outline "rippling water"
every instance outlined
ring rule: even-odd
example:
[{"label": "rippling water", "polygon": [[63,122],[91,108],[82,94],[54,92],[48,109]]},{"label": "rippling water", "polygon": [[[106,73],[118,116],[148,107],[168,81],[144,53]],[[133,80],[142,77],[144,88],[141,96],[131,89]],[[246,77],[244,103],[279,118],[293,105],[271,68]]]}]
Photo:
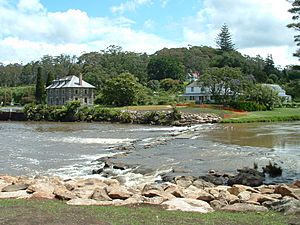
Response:
[{"label": "rippling water", "polygon": [[48,174],[69,177],[89,175],[97,163],[92,160],[107,156],[113,156],[122,152],[112,147],[131,144],[136,148],[132,152],[122,157],[115,158],[114,161],[142,167],[143,169],[155,171],[173,169],[180,174],[188,174],[199,175],[207,172],[207,170],[212,169],[229,172],[233,172],[238,168],[245,166],[253,166],[254,161],[263,167],[270,160],[277,162],[284,168],[284,179],[291,179],[300,178],[300,123],[240,124],[235,125],[207,124],[190,127],[179,128],[175,127],[162,127],[131,125],[86,123],[38,123],[28,122],[24,123],[10,122],[0,122],[0,174],[23,175]]}]

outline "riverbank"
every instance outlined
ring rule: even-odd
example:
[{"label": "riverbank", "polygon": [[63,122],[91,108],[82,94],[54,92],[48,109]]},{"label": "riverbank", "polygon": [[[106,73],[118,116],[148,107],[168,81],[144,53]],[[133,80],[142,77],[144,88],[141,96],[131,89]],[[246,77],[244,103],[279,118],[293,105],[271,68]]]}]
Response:
[{"label": "riverbank", "polygon": [[190,212],[166,211],[159,207],[141,205],[127,206],[122,207],[106,206],[101,207],[97,206],[68,206],[61,201],[45,200],[12,200],[14,199],[4,200],[0,200],[0,224],[23,225],[39,224],[48,225],[100,225],[112,224],[117,225],[129,224],[132,225],[160,225],[164,224],[181,225],[204,224],[224,225],[225,224],[241,224],[245,225],[258,224],[271,224],[276,225],[297,224],[300,218],[300,216],[294,215],[284,215],[279,213],[269,212],[261,213],[251,212],[245,213],[217,212],[206,214],[194,213]]},{"label": "riverbank", "polygon": [[271,211],[276,211],[284,213],[286,215],[294,215],[300,213],[300,181],[296,181],[292,184],[262,185],[255,187],[237,184],[230,186],[216,185],[202,179],[189,176],[185,176],[175,177],[172,181],[164,182],[145,183],[134,186],[127,186],[114,179],[105,178],[71,179],[64,180],[57,177],[37,177],[33,178],[25,177],[15,177],[2,175],[0,178],[0,199],[24,199],[33,200],[37,199],[56,200],[60,200],[71,206],[126,206],[145,205],[159,207],[172,211],[185,211],[203,213],[211,213],[216,211],[233,212],[260,212],[265,213]]},{"label": "riverbank", "polygon": [[222,123],[242,123],[263,122],[274,122],[295,121],[299,121],[300,119],[300,108],[277,108],[271,111],[258,111],[254,112],[236,113],[236,115],[234,115],[228,116],[231,118],[225,118],[220,121]]}]

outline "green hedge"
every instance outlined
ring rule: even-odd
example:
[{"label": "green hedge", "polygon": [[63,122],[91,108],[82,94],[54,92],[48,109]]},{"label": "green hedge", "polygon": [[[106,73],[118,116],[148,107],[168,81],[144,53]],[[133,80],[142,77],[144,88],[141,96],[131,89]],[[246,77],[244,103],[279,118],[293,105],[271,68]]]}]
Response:
[{"label": "green hedge", "polygon": [[108,108],[100,106],[88,107],[80,107],[80,102],[70,102],[63,106],[55,106],[41,105],[29,104],[25,106],[24,111],[25,114],[29,120],[38,121],[65,121],[63,122],[72,121],[86,121],[109,122],[132,123],[148,124],[165,125],[171,125],[175,121],[180,120],[181,116],[180,112],[178,112],[176,108],[169,112],[160,112],[156,111],[146,112],[136,112],[124,111],[113,108]]},{"label": "green hedge", "polygon": [[249,102],[245,101],[241,102],[242,101],[238,101],[234,102],[230,102],[229,104],[230,106],[231,107],[238,110],[251,111],[265,111],[268,109],[263,105],[259,104],[255,102]]}]

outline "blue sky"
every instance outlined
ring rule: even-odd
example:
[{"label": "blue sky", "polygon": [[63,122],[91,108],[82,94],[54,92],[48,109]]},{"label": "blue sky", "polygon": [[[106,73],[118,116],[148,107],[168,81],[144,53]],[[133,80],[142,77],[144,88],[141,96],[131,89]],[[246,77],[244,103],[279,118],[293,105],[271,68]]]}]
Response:
[{"label": "blue sky", "polygon": [[234,42],[239,51],[250,56],[260,55],[264,57],[271,53],[276,64],[283,66],[298,62],[292,55],[296,48],[293,39],[294,32],[286,28],[286,24],[291,23],[291,16],[287,11],[290,5],[286,0],[244,0],[240,1],[232,0],[0,0],[0,23],[2,27],[0,31],[0,62],[6,63],[17,62],[25,63],[32,60],[37,60],[44,55],[74,54],[79,55],[84,52],[97,51],[104,49],[110,45],[119,45],[125,50],[139,52],[146,52],[150,54],[165,47],[186,47],[190,45],[206,45],[215,47],[215,38],[224,22],[229,26]]}]

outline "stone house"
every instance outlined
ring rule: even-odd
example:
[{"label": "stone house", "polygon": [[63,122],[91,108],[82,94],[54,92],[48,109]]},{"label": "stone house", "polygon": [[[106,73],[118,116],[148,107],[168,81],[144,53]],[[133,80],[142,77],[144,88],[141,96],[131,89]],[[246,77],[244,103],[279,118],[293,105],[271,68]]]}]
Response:
[{"label": "stone house", "polygon": [[72,76],[68,76],[64,78],[58,79],[53,81],[51,85],[50,85],[46,88],[47,96],[47,104],[50,105],[64,105],[66,102],[71,101],[80,101],[82,105],[92,105],[94,101],[94,89],[96,88],[92,85],[82,80],[82,76],[80,74],[80,77]]}]

